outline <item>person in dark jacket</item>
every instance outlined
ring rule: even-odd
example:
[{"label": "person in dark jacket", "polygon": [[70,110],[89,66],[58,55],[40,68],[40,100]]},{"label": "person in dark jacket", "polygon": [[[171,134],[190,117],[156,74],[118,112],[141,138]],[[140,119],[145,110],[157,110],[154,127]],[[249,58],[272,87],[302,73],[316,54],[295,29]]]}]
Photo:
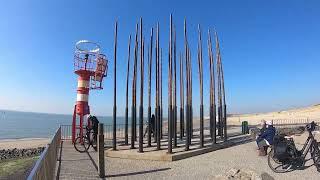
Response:
[{"label": "person in dark jacket", "polygon": [[146,129],[143,137],[145,137],[148,132],[149,127],[150,128],[152,136],[154,137],[155,135],[155,116],[153,113],[150,119],[149,119],[151,127],[147,126],[147,128]]},{"label": "person in dark jacket", "polygon": [[151,131],[154,137],[155,135],[155,116],[153,113],[150,120],[151,124]]},{"label": "person in dark jacket", "polygon": [[263,120],[261,122],[261,128],[259,132],[259,137],[262,133],[263,135],[263,133],[266,129],[266,122],[267,121]]},{"label": "person in dark jacket", "polygon": [[90,122],[91,125],[91,129],[93,130],[93,137],[96,143],[98,131],[98,127],[99,121],[96,116],[91,116],[91,114],[88,118]]},{"label": "person in dark jacket", "polygon": [[276,131],[272,124],[272,121],[266,121],[266,128],[264,132],[258,137],[256,141],[259,149],[259,154],[260,156],[264,156],[268,153],[266,151],[268,146],[272,145],[273,143],[273,139],[275,135]]}]

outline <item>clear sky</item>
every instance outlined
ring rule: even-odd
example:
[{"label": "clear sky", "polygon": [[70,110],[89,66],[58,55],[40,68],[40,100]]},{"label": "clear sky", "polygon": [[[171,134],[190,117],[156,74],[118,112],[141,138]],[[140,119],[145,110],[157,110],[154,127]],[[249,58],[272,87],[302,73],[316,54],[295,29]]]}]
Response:
[{"label": "clear sky", "polygon": [[[110,61],[110,68],[108,72],[108,77],[105,81],[105,89],[101,91],[92,91],[90,95],[90,103],[93,114],[104,115],[112,115],[113,99],[113,33],[115,19],[119,20],[118,43],[117,81],[118,95],[118,115],[122,116],[124,111],[125,97],[125,81],[128,37],[130,33],[134,34],[135,24],[142,16],[144,23],[144,34],[149,40],[150,28],[160,22],[161,36],[160,43],[164,53],[163,92],[164,104],[167,104],[167,60],[169,25],[169,14],[173,13],[174,22],[177,27],[178,51],[182,50],[183,30],[183,19],[187,18],[189,37],[189,42],[193,50],[193,94],[194,108],[199,106],[199,92],[196,55],[196,43],[197,24],[200,23],[204,32],[209,28],[217,30],[219,35],[225,76],[228,109],[229,113],[263,112],[310,105],[320,102],[319,90],[320,64],[320,22],[320,2],[315,0],[306,1],[298,0],[273,0],[269,1],[257,0],[196,1],[144,0],[91,1],[79,0],[75,1],[9,0],[1,3],[0,20],[0,75],[1,79],[0,88],[0,109],[72,114],[76,96],[76,76],[73,72],[73,61],[74,45],[78,40],[87,39],[98,42]],[[205,105],[208,110],[209,78],[206,41],[207,37],[204,33],[204,84]],[[147,88],[145,88],[145,108],[147,101]]]}]

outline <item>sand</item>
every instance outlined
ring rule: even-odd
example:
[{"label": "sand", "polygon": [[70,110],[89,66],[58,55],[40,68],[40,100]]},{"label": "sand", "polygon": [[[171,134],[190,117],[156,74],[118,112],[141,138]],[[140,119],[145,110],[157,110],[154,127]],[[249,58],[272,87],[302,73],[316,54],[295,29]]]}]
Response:
[{"label": "sand", "polygon": [[47,138],[25,138],[23,139],[10,139],[0,140],[0,149],[9,149],[16,148],[20,149],[25,148],[33,148],[46,146],[49,142],[49,139]]},{"label": "sand", "polygon": [[261,120],[274,120],[274,121],[283,119],[292,120],[296,120],[298,124],[300,119],[307,119],[311,120],[320,121],[320,104],[319,104],[308,107],[282,111],[265,113],[246,114],[236,115],[231,115],[231,117],[228,117],[228,121],[227,119],[229,125],[240,125],[242,121],[247,121],[252,125],[260,124]]}]

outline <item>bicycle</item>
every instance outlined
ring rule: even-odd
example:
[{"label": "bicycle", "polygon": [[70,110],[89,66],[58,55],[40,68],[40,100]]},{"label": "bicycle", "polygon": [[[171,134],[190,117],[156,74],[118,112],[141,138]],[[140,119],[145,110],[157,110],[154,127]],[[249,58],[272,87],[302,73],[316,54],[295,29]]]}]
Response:
[{"label": "bicycle", "polygon": [[309,160],[305,159],[309,151],[310,153],[312,158],[315,166],[316,166],[318,172],[320,172],[320,155],[319,144],[315,139],[313,134],[312,133],[317,125],[313,122],[309,123],[311,124],[306,125],[306,128],[309,134],[309,135],[306,141],[301,150],[298,150],[295,145],[292,137],[282,137],[286,144],[285,154],[279,157],[279,155],[277,158],[275,151],[277,152],[275,145],[271,147],[271,150],[268,155],[268,165],[271,169],[273,171],[277,173],[283,173],[295,170],[304,167],[305,163]]},{"label": "bicycle", "polygon": [[86,126],[85,128],[86,132],[84,136],[80,137],[78,134],[78,136],[75,140],[74,144],[74,148],[80,153],[87,152],[91,145],[96,152],[97,150],[97,145],[96,141],[97,137],[93,131],[93,130]]}]

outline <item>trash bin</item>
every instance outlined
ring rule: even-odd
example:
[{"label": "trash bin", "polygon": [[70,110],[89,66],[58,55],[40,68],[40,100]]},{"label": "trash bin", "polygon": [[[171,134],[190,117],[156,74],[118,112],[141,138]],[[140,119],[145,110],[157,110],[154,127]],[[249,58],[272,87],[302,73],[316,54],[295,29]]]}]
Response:
[{"label": "trash bin", "polygon": [[242,134],[249,134],[249,132],[248,121],[243,121],[242,124]]}]

